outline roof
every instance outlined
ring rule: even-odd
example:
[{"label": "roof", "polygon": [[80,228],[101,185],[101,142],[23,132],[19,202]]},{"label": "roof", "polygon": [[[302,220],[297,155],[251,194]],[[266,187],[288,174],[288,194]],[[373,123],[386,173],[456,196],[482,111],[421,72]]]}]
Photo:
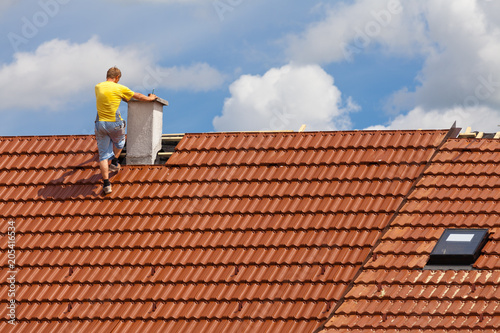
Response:
[{"label": "roof", "polygon": [[[129,332],[158,330],[172,332],[313,332],[326,324],[324,331],[397,327],[434,327],[438,317],[443,328],[459,315],[467,319],[451,325],[469,325],[487,301],[497,302],[493,289],[498,279],[495,241],[489,241],[476,266],[487,271],[460,272],[421,270],[445,226],[494,228],[499,212],[495,201],[498,197],[498,140],[447,139],[448,131],[354,131],[350,132],[203,133],[185,135],[165,166],[125,166],[113,179],[113,194],[102,196],[94,136],[0,137],[0,232],[6,236],[9,220],[16,226],[17,327],[37,331],[58,331]],[[447,288],[450,284],[482,294],[478,308],[455,307],[468,297],[456,298],[452,291],[443,301],[428,290]],[[8,265],[4,260],[0,269],[2,303],[8,302]],[[490,319],[496,311],[492,306],[490,312],[481,311],[479,327]],[[11,327],[4,318],[0,323],[1,332]],[[8,246],[2,242],[1,250],[5,258]],[[411,289],[407,296],[400,293],[403,288]],[[427,310],[415,310],[427,303]],[[403,320],[414,317],[416,324]]]},{"label": "roof", "polygon": [[[496,139],[448,139],[440,149],[411,192],[401,209],[386,231],[351,288],[322,333],[341,332],[385,332],[397,330],[407,332],[429,332],[466,331],[497,332],[500,325],[500,295],[498,291],[500,280],[500,219],[500,142]],[[461,269],[456,270],[438,269],[425,269],[431,251],[446,228],[487,228],[490,233],[488,242],[471,270]]]}]

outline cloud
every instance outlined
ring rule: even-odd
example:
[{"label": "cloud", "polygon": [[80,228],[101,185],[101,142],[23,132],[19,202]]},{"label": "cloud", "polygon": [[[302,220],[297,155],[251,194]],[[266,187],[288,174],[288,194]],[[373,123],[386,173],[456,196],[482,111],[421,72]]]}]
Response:
[{"label": "cloud", "polygon": [[226,99],[221,116],[214,117],[213,126],[217,131],[248,130],[298,130],[302,124],[306,124],[308,130],[335,130],[348,128],[350,124],[348,113],[357,110],[357,106],[348,98],[345,104],[342,100],[340,91],[334,84],[334,79],[318,65],[299,65],[289,64],[279,68],[273,68],[262,76],[244,75],[230,85],[231,98]]},{"label": "cloud", "polygon": [[467,107],[485,105],[492,107],[500,107],[500,51],[500,31],[499,27],[500,19],[495,21],[488,19],[484,8],[480,7],[478,1],[456,0],[451,2],[435,1],[427,1],[426,20],[429,28],[429,43],[435,45],[426,57],[423,67],[417,79],[419,84],[413,91],[401,91],[396,94],[397,98],[393,104],[396,109],[400,108],[399,101],[404,103],[410,99],[417,106],[421,106],[429,109],[446,108],[452,106],[458,106]]},{"label": "cloud", "polygon": [[57,39],[49,41],[41,45],[33,52],[15,53],[13,63],[3,65],[0,69],[0,110],[25,109],[47,109],[56,110],[63,109],[71,103],[88,100],[94,98],[93,88],[95,84],[105,79],[105,73],[109,67],[116,66],[122,69],[123,76],[121,82],[127,86],[143,90],[154,88],[181,89],[190,90],[206,90],[219,87],[224,80],[224,76],[207,64],[195,64],[189,67],[177,68],[165,68],[156,66],[148,49],[140,46],[112,47],[101,43],[95,36],[85,43],[79,44]]},{"label": "cloud", "polygon": [[379,125],[366,128],[369,130],[377,130],[390,129],[394,130],[415,129],[419,128],[426,129],[445,129],[450,128],[455,121],[457,122],[457,127],[465,128],[470,126],[474,130],[496,133],[499,129],[497,125],[500,125],[500,114],[497,110],[482,106],[481,107],[469,108],[458,107],[452,108],[428,110],[418,107],[412,110],[407,114],[398,116],[385,126]]},{"label": "cloud", "polygon": [[140,85],[135,88],[137,90],[150,90],[160,86],[167,89],[176,90],[207,91],[220,87],[225,81],[226,77],[214,68],[205,63],[197,63],[187,67],[183,66],[179,67],[175,66],[174,67],[166,68],[159,66],[147,66]]},{"label": "cloud", "polygon": [[421,59],[423,65],[411,87],[402,87],[387,98],[386,111],[393,115],[402,114],[389,124],[401,128],[403,121],[432,125],[431,119],[440,119],[440,127],[457,117],[469,123],[486,126],[493,131],[487,121],[472,120],[481,115],[487,116],[496,121],[500,108],[500,26],[499,2],[476,0],[357,0],[353,2],[331,6],[322,20],[310,25],[302,34],[288,36],[287,53],[290,59],[306,63],[325,63],[355,61],[358,54],[382,51],[385,55]]},{"label": "cloud", "polygon": [[[439,126],[447,128],[456,119],[461,127],[472,126],[475,130],[496,132],[500,123],[500,60],[498,56],[500,52],[500,17],[488,15],[488,7],[483,5],[481,1],[456,0],[452,2],[438,1],[427,1],[426,6],[426,19],[428,26],[429,43],[435,45],[426,57],[422,69],[417,78],[418,85],[412,90],[405,87],[393,94],[389,99],[388,107],[394,112],[403,114],[390,123],[389,127],[400,128],[404,126],[404,122],[411,124],[418,124],[422,128]],[[405,109],[411,111],[405,114]]]},{"label": "cloud", "polygon": [[323,20],[313,23],[302,34],[290,35],[286,38],[288,57],[292,60],[307,63],[326,63],[344,61],[352,61],[356,55],[365,51],[376,45],[382,46],[386,52],[402,54],[409,54],[422,51],[426,43],[425,34],[425,23],[412,15],[416,12],[420,12],[420,4],[411,0],[404,1],[396,0],[358,0],[351,4],[338,3],[326,9],[326,15]]}]

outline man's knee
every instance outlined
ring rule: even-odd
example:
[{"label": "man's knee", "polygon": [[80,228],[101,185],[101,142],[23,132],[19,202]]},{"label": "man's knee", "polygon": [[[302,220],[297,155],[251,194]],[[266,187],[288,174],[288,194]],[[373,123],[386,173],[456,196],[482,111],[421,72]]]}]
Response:
[{"label": "man's knee", "polygon": [[121,150],[124,148],[125,144],[125,138],[124,138],[120,140],[115,144],[114,143],[115,148]]}]

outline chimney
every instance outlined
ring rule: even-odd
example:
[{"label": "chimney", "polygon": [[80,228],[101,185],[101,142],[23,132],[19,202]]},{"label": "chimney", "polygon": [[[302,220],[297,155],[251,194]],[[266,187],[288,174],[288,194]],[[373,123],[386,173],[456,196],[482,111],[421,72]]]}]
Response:
[{"label": "chimney", "polygon": [[128,101],[127,130],[127,144],[126,165],[150,165],[154,164],[158,153],[162,146],[163,109],[163,106],[168,106],[168,101],[158,98],[153,102],[145,102],[134,100]]}]

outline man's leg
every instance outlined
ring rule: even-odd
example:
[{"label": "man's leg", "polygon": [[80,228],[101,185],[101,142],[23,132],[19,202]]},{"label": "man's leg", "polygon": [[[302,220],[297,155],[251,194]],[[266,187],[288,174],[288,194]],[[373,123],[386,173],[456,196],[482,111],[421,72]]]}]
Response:
[{"label": "man's leg", "polygon": [[99,164],[103,180],[109,180],[109,171],[108,160],[103,160],[99,162]]},{"label": "man's leg", "polygon": [[118,162],[118,157],[120,156],[122,149],[118,148],[115,146],[113,146],[113,154],[114,154],[108,169],[112,172],[116,172],[120,170],[120,166]]},{"label": "man's leg", "polygon": [[104,122],[97,122],[96,125],[96,131],[95,129],[96,138],[99,154],[99,165],[103,181],[103,190],[105,194],[111,193],[111,185],[109,179],[109,170],[108,161],[112,156],[112,142],[106,132],[105,126],[106,126]]},{"label": "man's leg", "polygon": [[108,160],[106,159],[101,161],[100,160],[99,164],[103,180],[103,190],[105,194],[107,194],[111,193],[112,189],[111,188],[111,184],[109,178],[109,171]]},{"label": "man's leg", "polygon": [[111,161],[111,165],[109,166],[109,170],[113,172],[118,171],[119,171],[121,167],[120,166],[118,162],[118,159],[120,155],[125,144],[125,125],[123,122],[120,127],[115,127],[114,131],[111,133],[110,137],[113,143],[113,153],[114,155],[112,160]]}]

